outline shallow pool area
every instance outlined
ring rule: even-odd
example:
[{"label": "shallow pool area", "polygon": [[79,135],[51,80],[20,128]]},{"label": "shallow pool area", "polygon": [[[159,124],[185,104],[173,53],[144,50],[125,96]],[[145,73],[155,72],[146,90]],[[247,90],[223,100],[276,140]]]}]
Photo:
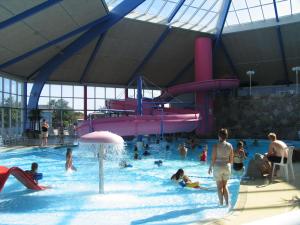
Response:
[{"label": "shallow pool area", "polygon": [[[34,191],[28,190],[11,175],[0,194],[0,224],[43,224],[47,225],[84,224],[98,224],[105,225],[111,224],[189,224],[203,220],[222,217],[228,213],[229,209],[225,207],[219,207],[215,182],[207,172],[209,163],[200,163],[198,159],[201,149],[189,150],[187,159],[183,160],[178,156],[177,149],[178,142],[170,144],[170,150],[165,149],[167,144],[163,142],[159,144],[150,143],[150,149],[151,155],[136,161],[132,160],[133,156],[133,143],[128,143],[124,157],[134,167],[130,168],[119,168],[119,160],[106,160],[104,167],[105,195],[98,194],[98,163],[92,150],[85,147],[80,146],[73,149],[73,162],[79,171],[71,173],[66,173],[64,168],[66,148],[54,149],[55,148],[17,150],[1,153],[0,164],[7,167],[18,166],[24,170],[29,169],[32,162],[39,162],[39,172],[43,173],[44,177],[40,184],[52,186],[51,188],[43,191]],[[181,187],[172,183],[170,178],[179,168],[183,168],[193,181],[198,181],[210,190],[203,190]],[[229,181],[230,199],[232,206],[236,203],[239,189],[240,175],[234,173]],[[251,158],[252,153],[266,151],[267,141],[260,141],[260,146],[252,147],[249,140],[248,150]],[[207,140],[202,142],[208,144],[209,150],[208,154],[210,157],[212,146],[215,140]],[[154,160],[163,160],[163,165],[159,167],[154,164]],[[237,141],[233,140],[231,144],[235,147]],[[299,144],[295,142],[290,144]]]}]

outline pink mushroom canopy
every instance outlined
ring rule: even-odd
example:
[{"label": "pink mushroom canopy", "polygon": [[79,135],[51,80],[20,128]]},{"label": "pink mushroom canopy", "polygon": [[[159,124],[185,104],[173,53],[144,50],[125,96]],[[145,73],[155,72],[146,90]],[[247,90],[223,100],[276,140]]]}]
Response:
[{"label": "pink mushroom canopy", "polygon": [[81,136],[81,137],[79,141],[85,143],[97,143],[114,144],[122,144],[124,141],[122,137],[116,134],[112,133],[108,131],[94,131],[96,132],[89,133],[85,135]]}]

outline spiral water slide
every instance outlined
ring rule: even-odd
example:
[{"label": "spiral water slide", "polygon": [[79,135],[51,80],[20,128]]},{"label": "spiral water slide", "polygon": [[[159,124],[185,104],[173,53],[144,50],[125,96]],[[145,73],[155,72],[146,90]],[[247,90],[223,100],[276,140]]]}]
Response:
[{"label": "spiral water slide", "polygon": [[[200,118],[199,112],[183,109],[164,109],[164,112],[150,107],[152,101],[144,101],[143,108],[146,115],[136,116],[128,115],[130,116],[125,116],[109,118],[101,118],[90,121],[84,121],[78,128],[79,135],[83,135],[92,131],[109,131],[122,136],[132,136],[141,135],[156,134],[165,133],[186,132],[190,132],[194,130],[198,127]],[[209,80],[198,82],[185,83],[168,88],[158,99],[163,101],[184,93],[217,90],[227,89],[239,86],[239,81],[235,79],[218,79],[216,80]],[[109,107],[113,109],[124,110],[136,110],[136,100],[132,99],[127,99],[125,100],[114,100],[109,102]]]},{"label": "spiral water slide", "polygon": [[[205,134],[210,132],[213,126],[213,107],[212,100],[209,95],[209,91],[229,89],[235,88],[239,86],[239,79],[213,79],[212,72],[212,43],[210,38],[204,38],[202,37],[195,40],[195,81],[177,85],[167,88],[160,96],[152,100],[143,100],[142,109],[143,107],[143,115],[139,116],[125,116],[114,118],[103,118],[84,122],[79,127],[79,136],[92,131],[110,131],[123,136],[154,134],[182,132],[190,132],[196,129],[198,134]],[[192,110],[176,109],[172,108],[168,109],[157,109],[160,102],[169,102],[172,98],[185,93],[196,93],[195,102],[196,110]],[[123,100],[112,100],[107,104],[108,108],[118,110],[131,110],[136,111],[137,107],[137,100],[133,99],[127,99]]]}]

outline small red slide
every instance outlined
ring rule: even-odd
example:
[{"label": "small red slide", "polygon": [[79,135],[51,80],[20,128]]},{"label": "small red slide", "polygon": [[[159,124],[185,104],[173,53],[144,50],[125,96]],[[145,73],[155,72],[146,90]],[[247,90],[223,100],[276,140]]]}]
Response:
[{"label": "small red slide", "polygon": [[0,166],[0,192],[1,192],[4,186],[6,181],[8,178],[10,174],[14,176],[17,179],[25,186],[29,189],[36,190],[44,190],[45,188],[46,187],[40,186],[32,179],[33,178],[21,169],[17,167],[11,167],[10,169],[6,167],[2,166]]}]

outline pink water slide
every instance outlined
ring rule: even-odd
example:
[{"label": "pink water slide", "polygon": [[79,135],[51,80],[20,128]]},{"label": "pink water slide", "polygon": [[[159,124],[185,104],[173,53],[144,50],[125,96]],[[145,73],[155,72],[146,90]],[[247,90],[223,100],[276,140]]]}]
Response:
[{"label": "pink water slide", "polygon": [[166,90],[159,98],[163,99],[169,96],[173,96],[174,97],[179,95],[182,94],[194,92],[200,92],[207,93],[208,91],[230,89],[235,88],[239,86],[239,80],[235,79],[214,79],[212,80],[208,80],[191,82],[177,85],[171,87],[167,89]]},{"label": "pink water slide", "polygon": [[188,114],[158,115],[129,116],[125,116],[114,118],[103,118],[90,121],[86,121],[80,126],[79,133],[80,136],[93,131],[109,131],[117,134],[121,136],[132,136],[152,134],[168,133],[183,132],[190,132],[196,129],[197,125],[199,121],[199,113],[190,113]]},{"label": "pink water slide", "polygon": [[[103,118],[90,121],[84,121],[79,128],[79,134],[82,135],[92,131],[109,131],[124,136],[141,135],[167,133],[184,132],[190,132],[196,129],[198,134],[207,134],[212,130],[213,124],[213,102],[207,92],[214,90],[232,89],[239,86],[239,80],[235,79],[213,79],[212,72],[212,43],[210,38],[197,38],[195,41],[195,81],[177,85],[168,88],[158,97],[153,100],[162,102],[169,101],[175,96],[186,93],[196,93],[195,110],[172,109],[164,109],[163,116],[161,110],[155,109],[158,105],[151,100],[143,100],[143,116],[125,116],[114,118]],[[121,110],[136,110],[138,102],[134,99],[126,99],[124,100],[112,100],[108,102],[107,108]]]}]

